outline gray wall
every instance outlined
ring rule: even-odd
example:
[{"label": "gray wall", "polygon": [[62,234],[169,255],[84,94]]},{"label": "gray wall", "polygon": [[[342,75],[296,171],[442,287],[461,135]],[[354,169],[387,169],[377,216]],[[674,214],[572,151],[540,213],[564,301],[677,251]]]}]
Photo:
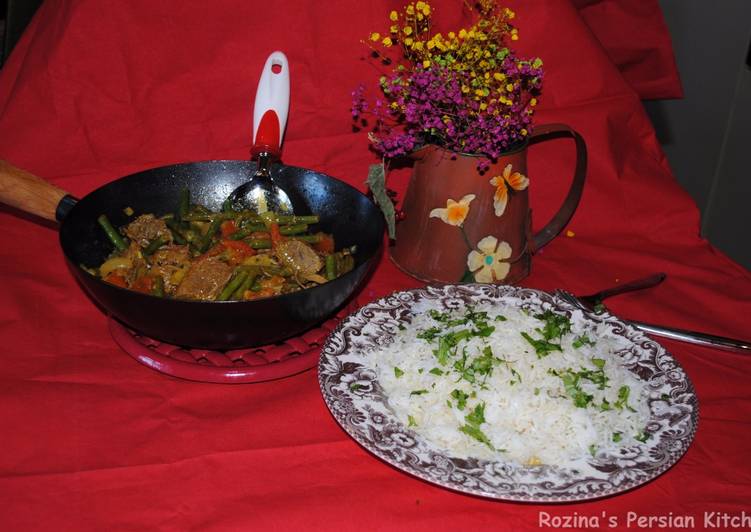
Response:
[{"label": "gray wall", "polygon": [[645,103],[676,178],[693,197],[702,213],[702,235],[737,262],[751,270],[751,68],[747,65],[751,35],[751,0],[722,0],[711,2],[704,0],[659,0],[672,38],[685,96],[682,100],[649,101]]}]

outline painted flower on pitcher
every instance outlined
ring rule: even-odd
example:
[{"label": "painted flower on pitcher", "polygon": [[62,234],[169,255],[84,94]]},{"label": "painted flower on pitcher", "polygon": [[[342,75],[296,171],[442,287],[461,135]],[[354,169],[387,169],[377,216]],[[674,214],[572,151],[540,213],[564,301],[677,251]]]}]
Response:
[{"label": "painted flower on pitcher", "polygon": [[434,217],[439,218],[444,222],[450,225],[461,227],[465,220],[469,212],[469,206],[472,200],[474,200],[476,196],[473,194],[468,194],[463,197],[457,202],[452,199],[448,199],[446,208],[435,208],[429,213],[429,217],[433,218]]},{"label": "painted flower on pitcher", "polygon": [[501,175],[495,176],[490,180],[490,184],[496,187],[496,191],[494,195],[494,205],[495,215],[498,217],[502,216],[505,211],[508,201],[509,187],[515,190],[520,191],[526,189],[529,184],[529,179],[524,175],[519,172],[512,172],[512,164],[507,164]]},{"label": "painted flower on pitcher", "polygon": [[467,266],[477,282],[486,283],[491,283],[505,279],[509,272],[510,268],[510,264],[504,260],[511,257],[512,253],[512,248],[506,241],[499,242],[495,236],[486,236],[477,243],[477,250],[472,250],[467,257]]}]

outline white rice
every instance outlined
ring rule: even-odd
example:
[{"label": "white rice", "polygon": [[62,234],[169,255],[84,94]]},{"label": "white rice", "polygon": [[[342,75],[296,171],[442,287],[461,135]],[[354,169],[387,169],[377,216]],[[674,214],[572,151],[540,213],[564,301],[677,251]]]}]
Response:
[{"label": "white rice", "polygon": [[[429,316],[430,304],[422,303],[415,308],[411,326],[398,332],[392,344],[373,354],[379,381],[397,418],[432,444],[454,456],[496,459],[530,465],[549,464],[564,466],[595,453],[637,443],[649,418],[646,384],[621,365],[615,352],[624,347],[626,340],[611,333],[576,312],[571,316],[571,332],[551,341],[560,342],[562,349],[541,357],[521,333],[525,332],[535,339],[541,338],[544,322],[511,305],[499,304],[473,307],[474,312],[488,312],[488,324],[496,328],[488,337],[473,337],[459,342],[456,357],[452,357],[442,366],[434,352],[438,343],[416,337],[422,331],[438,325],[441,335],[467,329],[469,325],[443,326]],[[559,375],[568,371],[597,370],[595,362],[605,360],[603,370],[609,381],[603,390],[585,378],[579,379],[579,389],[593,397],[586,407],[577,407]],[[467,382],[452,366],[466,351],[468,364],[489,346],[496,360],[484,384]],[[466,416],[483,402],[485,422],[477,426],[489,440],[493,448],[458,429],[468,424]],[[618,401],[618,391],[625,385],[629,391],[627,406],[613,407]],[[451,393],[455,390],[468,395],[462,410]],[[572,346],[575,339],[585,334],[595,345]],[[460,309],[450,314],[458,318],[465,316],[467,309]],[[602,410],[603,398],[612,406],[610,410]],[[445,374],[436,375],[429,372],[437,367]],[[507,321],[495,321],[500,314]]]}]

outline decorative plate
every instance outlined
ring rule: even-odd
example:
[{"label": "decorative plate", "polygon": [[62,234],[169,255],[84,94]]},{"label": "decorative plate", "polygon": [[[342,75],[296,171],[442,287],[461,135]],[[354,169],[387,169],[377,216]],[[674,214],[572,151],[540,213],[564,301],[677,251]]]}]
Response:
[{"label": "decorative plate", "polygon": [[576,308],[546,292],[509,286],[466,284],[435,287],[398,292],[367,305],[345,318],[329,336],[323,347],[319,364],[319,382],[325,402],[337,421],[350,436],[372,453],[399,469],[434,484],[464,493],[511,501],[548,503],[583,501],[617,494],[644,484],[659,476],[679,460],[692,442],[698,424],[698,401],[692,384],[678,362],[661,346],[639,331],[606,312],[599,314],[584,312],[584,319],[616,336],[623,347],[615,353],[623,367],[644,383],[648,392],[649,418],[646,428],[651,437],[644,443],[617,447],[617,451],[598,453],[583,460],[583,467],[564,467],[553,465],[522,465],[512,461],[454,456],[430,442],[398,420],[378,377],[373,357],[382,347],[390,345],[401,328],[411,323],[413,307],[426,301],[436,308],[447,310],[483,304],[511,304],[529,313],[552,309],[570,316]]}]

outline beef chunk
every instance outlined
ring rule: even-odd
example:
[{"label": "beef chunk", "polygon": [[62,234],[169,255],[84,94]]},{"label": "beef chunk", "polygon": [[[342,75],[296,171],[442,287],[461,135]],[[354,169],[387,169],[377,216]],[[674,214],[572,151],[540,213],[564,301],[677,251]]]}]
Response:
[{"label": "beef chunk", "polygon": [[146,214],[137,217],[135,220],[125,227],[124,231],[127,237],[142,247],[146,246],[152,241],[159,237],[165,238],[168,242],[172,242],[172,235],[163,219],[156,218],[153,214]]},{"label": "beef chunk", "polygon": [[208,257],[200,259],[193,263],[180,284],[177,288],[175,295],[179,298],[202,300],[214,300],[224,287],[229,280],[233,271],[233,267],[224,262],[218,257]]}]

